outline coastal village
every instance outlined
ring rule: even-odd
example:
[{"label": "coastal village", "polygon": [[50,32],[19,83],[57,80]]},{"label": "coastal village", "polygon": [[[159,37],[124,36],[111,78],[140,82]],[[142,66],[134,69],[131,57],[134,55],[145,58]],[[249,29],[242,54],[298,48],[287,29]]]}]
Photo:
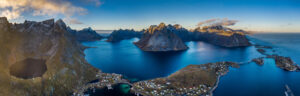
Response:
[{"label": "coastal village", "polygon": [[124,79],[122,79],[122,75],[118,74],[111,73],[113,74],[99,72],[99,73],[96,74],[96,77],[99,78],[95,80],[86,84],[85,85],[80,87],[73,92],[73,96],[81,96],[85,95],[85,92],[89,90],[92,90],[92,92],[95,92],[95,89],[98,88],[107,88],[109,90],[113,89],[112,86],[112,85],[120,83],[128,83],[128,81]]},{"label": "coastal village", "polygon": [[[167,77],[163,78],[159,78],[152,80],[141,81],[134,84],[132,91],[135,91],[142,92],[143,95],[148,96],[156,96],[175,95],[182,95],[193,96],[206,95],[210,96],[217,86],[218,86],[219,78],[224,75],[229,71],[229,67],[233,66],[233,67],[237,68],[240,66],[236,63],[232,62],[219,62],[215,63],[211,63],[198,65],[191,65],[186,67]],[[213,77],[209,78],[211,79],[203,77],[208,75]],[[193,79],[199,79],[199,82],[193,81]],[[186,83],[188,82],[192,84],[190,84]],[[197,73],[199,74],[201,75],[197,75]]]}]

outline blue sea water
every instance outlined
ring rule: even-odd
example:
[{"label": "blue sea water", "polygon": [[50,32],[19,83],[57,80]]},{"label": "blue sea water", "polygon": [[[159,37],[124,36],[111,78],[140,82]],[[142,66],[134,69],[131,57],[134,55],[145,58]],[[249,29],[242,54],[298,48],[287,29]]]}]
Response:
[{"label": "blue sea water", "polygon": [[[285,71],[275,66],[275,61],[272,59],[265,59],[265,63],[263,66],[259,66],[253,63],[249,64],[243,65],[238,69],[231,68],[230,72],[226,76],[221,77],[220,82],[218,88],[214,92],[214,96],[284,96],[285,84],[289,86],[293,92],[295,96],[300,96],[300,72],[291,72]],[[300,51],[300,33],[266,33],[264,34],[257,34],[250,36],[252,41],[257,44],[271,46],[277,51],[269,54],[277,54],[291,57],[296,63],[300,61],[299,53]]]},{"label": "blue sea water", "polygon": [[[98,48],[90,48],[85,51],[87,61],[95,67],[100,69],[104,72],[121,74],[127,76],[128,78],[132,78],[140,80],[145,80],[154,78],[167,76],[190,64],[203,64],[211,62],[226,61],[243,62],[247,62],[254,58],[264,56],[259,53],[256,50],[253,46],[240,48],[225,48],[216,46],[203,42],[185,42],[189,46],[188,50],[180,52],[164,52],[154,53],[142,51],[132,43],[139,39],[134,39],[126,40],[116,43],[105,42],[104,40],[91,42],[83,42],[84,45]],[[284,96],[284,85],[288,84],[296,96],[300,94],[300,83],[300,73],[294,72],[288,72],[278,68],[276,66],[273,59],[266,59],[266,64],[262,66],[259,66],[253,63],[242,65],[240,69],[231,68],[229,73],[221,78],[218,88],[214,92],[214,96]],[[295,41],[289,35],[285,34],[286,38],[282,38],[283,34],[258,34],[250,36],[252,42],[264,45],[274,46],[278,54],[292,57],[293,61],[299,62],[298,55],[300,42],[298,42],[296,37],[300,38],[300,34],[293,34]],[[294,45],[298,45],[298,49],[294,49]],[[288,42],[284,41],[286,40],[291,40]]]}]

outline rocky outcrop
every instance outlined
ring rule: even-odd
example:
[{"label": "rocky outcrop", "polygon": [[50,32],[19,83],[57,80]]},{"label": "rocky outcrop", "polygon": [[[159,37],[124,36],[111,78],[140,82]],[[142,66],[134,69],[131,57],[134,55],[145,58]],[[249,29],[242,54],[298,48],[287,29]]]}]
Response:
[{"label": "rocky outcrop", "polygon": [[286,57],[277,55],[270,55],[266,56],[269,58],[273,58],[274,59],[277,66],[278,67],[285,70],[290,71],[295,71],[300,70],[300,69],[299,65],[295,64],[290,57]]},{"label": "rocky outcrop", "polygon": [[142,36],[143,32],[143,31],[140,32],[132,30],[127,30],[129,29],[124,30],[120,29],[121,30],[116,30],[111,33],[107,40],[107,42],[118,42],[122,40],[134,38],[140,38]]},{"label": "rocky outcrop", "polygon": [[214,44],[215,45],[226,47],[237,47],[250,46],[251,44],[244,33],[237,30],[235,30],[221,26],[206,26],[202,28],[199,28],[195,29],[193,33],[194,35],[193,39],[196,41],[203,41]]},{"label": "rocky outcrop", "polygon": [[236,63],[232,62],[219,62],[215,63],[212,63],[196,65],[190,65],[174,73],[167,77],[150,80],[142,81],[134,83],[132,89],[133,92],[139,93],[145,96],[184,96],[182,95],[194,96],[211,95],[213,91],[217,87],[220,76],[222,76],[229,72],[229,68],[230,66],[238,68],[240,66]]},{"label": "rocky outcrop", "polygon": [[68,31],[76,37],[77,41],[81,42],[94,41],[101,40],[103,37],[96,32],[96,31],[89,27],[90,28],[85,28],[81,30],[77,31],[78,30],[74,30],[69,27],[67,27],[67,31]]},{"label": "rocky outcrop", "polygon": [[84,48],[81,44],[77,42],[75,37],[67,30],[65,23],[61,20],[57,20],[56,22],[52,19],[40,22],[30,21],[26,21],[20,24],[10,24],[4,16],[0,20],[0,79],[0,96],[30,96],[32,95],[37,96],[46,95],[63,96],[70,95],[74,88],[84,84],[87,82],[96,78],[95,74],[96,74],[98,70],[94,68],[85,61],[84,56],[83,50]]},{"label": "rocky outcrop", "polygon": [[172,30],[173,29],[167,26],[163,23],[162,23],[158,26],[154,25],[150,26],[150,28],[146,30],[141,38],[138,42],[135,42],[135,45],[142,49],[142,50],[147,51],[177,51],[189,49],[188,48],[184,43]]}]

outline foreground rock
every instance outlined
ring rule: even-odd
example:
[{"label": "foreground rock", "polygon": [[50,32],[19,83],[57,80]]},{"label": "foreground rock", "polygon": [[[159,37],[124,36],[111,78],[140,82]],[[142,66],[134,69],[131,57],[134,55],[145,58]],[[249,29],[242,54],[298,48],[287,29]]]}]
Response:
[{"label": "foreground rock", "polygon": [[146,30],[141,38],[138,42],[135,42],[135,45],[139,47],[141,49],[145,51],[177,51],[184,50],[188,49],[188,48],[180,38],[167,26],[163,23],[162,22],[159,26],[153,25],[154,26],[150,26],[150,28]]},{"label": "foreground rock", "polygon": [[120,29],[121,30],[116,30],[112,32],[108,38],[108,40],[106,41],[111,42],[118,42],[122,40],[134,38],[140,38],[142,36],[143,32],[144,31],[139,32],[132,30],[126,30],[128,29],[124,30]]},{"label": "foreground rock", "polygon": [[193,36],[194,40],[199,41],[197,40],[203,41],[214,44],[215,45],[226,47],[236,47],[251,46],[251,44],[247,38],[244,32],[240,30],[235,30],[221,26],[206,26],[202,28],[200,28],[200,27],[194,30]]},{"label": "foreground rock", "polygon": [[101,36],[94,30],[89,27],[90,28],[86,28],[78,31],[74,30],[73,30],[70,28],[68,28],[68,32],[69,30],[74,36],[75,34],[76,39],[80,42],[93,41],[100,40],[104,37]]},{"label": "foreground rock", "polygon": [[275,55],[269,55],[267,57],[269,58],[273,58],[274,59],[277,66],[282,69],[289,71],[295,71],[300,70],[300,67],[296,64],[294,63],[290,57],[287,57]]},{"label": "foreground rock", "polygon": [[147,96],[176,96],[181,95],[196,96],[208,94],[212,94],[212,91],[217,87],[219,80],[220,76],[224,75],[229,71],[229,67],[232,66],[237,68],[240,66],[236,63],[232,62],[219,62],[217,63],[212,63],[197,65],[190,65],[165,78],[159,78],[151,80],[143,81],[138,82],[133,85],[132,91]]},{"label": "foreground rock", "polygon": [[9,23],[5,17],[1,17],[0,20],[0,76],[0,96],[49,96],[51,95],[56,96],[65,96],[70,95],[73,89],[86,83],[96,78],[96,74],[98,70],[94,68],[85,61],[84,56],[83,50],[84,48],[81,44],[77,42],[75,37],[67,30],[65,23],[61,20],[57,20],[56,22],[52,19],[40,22],[30,21],[26,21],[20,24],[13,24]]}]

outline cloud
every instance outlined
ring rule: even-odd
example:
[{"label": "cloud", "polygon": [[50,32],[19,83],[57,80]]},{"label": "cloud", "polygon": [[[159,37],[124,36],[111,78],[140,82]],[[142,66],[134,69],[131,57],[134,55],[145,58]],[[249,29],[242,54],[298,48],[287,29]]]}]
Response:
[{"label": "cloud", "polygon": [[217,18],[218,19],[211,19],[204,21],[198,23],[198,26],[204,26],[202,25],[207,26],[230,26],[234,25],[239,21],[237,20],[229,20],[226,18],[221,19]]},{"label": "cloud", "polygon": [[210,20],[203,21],[198,23],[198,26],[202,26],[202,25],[214,22],[218,20],[219,19],[208,19]]},{"label": "cloud", "polygon": [[7,10],[0,10],[1,12],[0,11],[0,16],[4,16],[8,18],[6,19],[11,19],[20,18],[21,17],[20,14],[21,14],[20,11],[16,10],[15,11]]},{"label": "cloud", "polygon": [[[4,16],[8,18],[9,19],[16,19],[22,17],[23,12],[25,14],[31,13],[30,14],[30,15],[35,16],[47,16],[62,15],[66,17],[66,18],[70,18],[76,14],[83,15],[87,14],[87,10],[81,7],[76,6],[71,3],[70,1],[66,0],[0,0],[0,16]],[[102,3],[98,0],[88,0],[86,1],[97,5],[98,6]],[[75,19],[74,19],[70,21],[75,21]]]}]

